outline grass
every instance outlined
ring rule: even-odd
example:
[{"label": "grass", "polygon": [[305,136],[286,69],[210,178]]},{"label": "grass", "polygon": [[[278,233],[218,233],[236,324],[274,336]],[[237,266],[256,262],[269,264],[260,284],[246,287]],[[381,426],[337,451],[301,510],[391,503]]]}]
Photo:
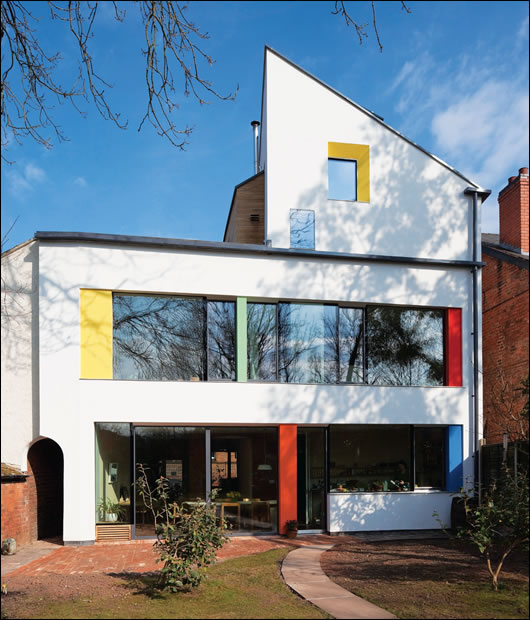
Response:
[{"label": "grass", "polygon": [[120,584],[118,595],[115,588],[101,589],[73,598],[53,600],[36,591],[17,595],[12,600],[10,595],[4,598],[3,617],[14,618],[194,618],[330,618],[327,614],[292,593],[281,579],[279,572],[280,564],[290,549],[275,549],[267,552],[226,561],[209,568],[208,577],[197,590],[187,593],[172,594],[156,591],[153,587],[153,576],[144,575],[105,577]]},{"label": "grass", "polygon": [[482,583],[451,584],[442,582],[425,581],[420,583],[416,583],[400,596],[396,596],[383,592],[377,593],[370,589],[356,588],[356,594],[404,619],[450,618],[473,619],[529,619],[528,591],[528,584],[522,586],[519,582],[508,584],[500,592],[494,592],[488,582]]},{"label": "grass", "polygon": [[514,552],[508,559],[501,577],[503,587],[497,592],[492,589],[491,580],[484,561],[475,549],[458,541],[440,540],[383,541],[368,543],[339,543],[321,559],[325,573],[344,588],[401,618],[430,619],[439,618],[468,619],[527,619],[529,611],[528,559],[526,553]]}]

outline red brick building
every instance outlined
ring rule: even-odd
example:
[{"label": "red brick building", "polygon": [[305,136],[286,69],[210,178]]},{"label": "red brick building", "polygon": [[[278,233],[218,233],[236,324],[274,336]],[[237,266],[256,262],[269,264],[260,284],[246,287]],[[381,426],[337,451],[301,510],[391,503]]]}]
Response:
[{"label": "red brick building", "polygon": [[520,168],[518,176],[509,177],[508,184],[499,194],[500,235],[482,234],[482,259],[486,264],[483,270],[483,352],[484,436],[488,445],[502,442],[504,433],[508,433],[508,440],[517,439],[520,431],[516,418],[522,407],[523,399],[518,389],[522,379],[528,375],[529,354],[529,194],[528,168]]}]

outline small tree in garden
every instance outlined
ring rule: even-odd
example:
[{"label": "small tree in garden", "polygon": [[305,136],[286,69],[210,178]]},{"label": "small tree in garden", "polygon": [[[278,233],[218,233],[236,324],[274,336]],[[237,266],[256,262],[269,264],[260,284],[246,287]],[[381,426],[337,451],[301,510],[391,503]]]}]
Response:
[{"label": "small tree in garden", "polygon": [[169,484],[167,478],[161,477],[155,481],[154,488],[150,485],[145,467],[138,463],[137,489],[146,507],[154,516],[155,531],[157,539],[153,546],[159,557],[158,561],[164,562],[160,577],[160,587],[173,592],[190,589],[199,586],[205,574],[205,568],[215,562],[216,552],[229,540],[222,530],[227,524],[218,522],[215,509],[210,503],[215,497],[216,491],[212,492],[209,503],[198,500],[189,504],[187,509],[169,501]]},{"label": "small tree in garden", "polygon": [[528,548],[529,536],[529,510],[528,477],[527,472],[519,473],[516,478],[506,466],[502,475],[498,480],[494,481],[484,496],[480,505],[471,505],[469,496],[464,495],[464,501],[466,516],[466,524],[457,532],[457,537],[471,542],[478,547],[480,552],[486,560],[489,572],[491,576],[493,590],[498,591],[499,578],[504,562],[508,555],[517,548]]}]

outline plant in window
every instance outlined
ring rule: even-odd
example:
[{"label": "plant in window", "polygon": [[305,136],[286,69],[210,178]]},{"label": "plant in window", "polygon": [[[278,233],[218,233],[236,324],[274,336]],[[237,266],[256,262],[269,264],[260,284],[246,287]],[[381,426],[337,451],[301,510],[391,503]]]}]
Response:
[{"label": "plant in window", "polygon": [[394,487],[394,490],[401,491],[408,491],[409,489],[409,484],[403,480],[390,480],[390,484]]},{"label": "plant in window", "polygon": [[126,515],[126,509],[119,502],[115,502],[110,499],[100,501],[97,507],[101,519],[110,522],[120,521],[125,519]]}]

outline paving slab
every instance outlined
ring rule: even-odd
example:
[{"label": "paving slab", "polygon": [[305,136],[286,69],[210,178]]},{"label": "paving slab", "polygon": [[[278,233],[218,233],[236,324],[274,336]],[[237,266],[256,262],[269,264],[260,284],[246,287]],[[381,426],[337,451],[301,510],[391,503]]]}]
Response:
[{"label": "paving slab", "polygon": [[309,545],[302,546],[288,554],[283,561],[281,572],[286,584],[299,595],[338,619],[384,619],[397,618],[393,614],[351,593],[329,579],[322,570],[320,564],[320,555],[334,545]]},{"label": "paving slab", "polygon": [[51,540],[39,540],[17,550],[16,554],[12,555],[1,555],[1,575],[4,576],[34,561],[49,555],[62,549],[62,542]]}]

